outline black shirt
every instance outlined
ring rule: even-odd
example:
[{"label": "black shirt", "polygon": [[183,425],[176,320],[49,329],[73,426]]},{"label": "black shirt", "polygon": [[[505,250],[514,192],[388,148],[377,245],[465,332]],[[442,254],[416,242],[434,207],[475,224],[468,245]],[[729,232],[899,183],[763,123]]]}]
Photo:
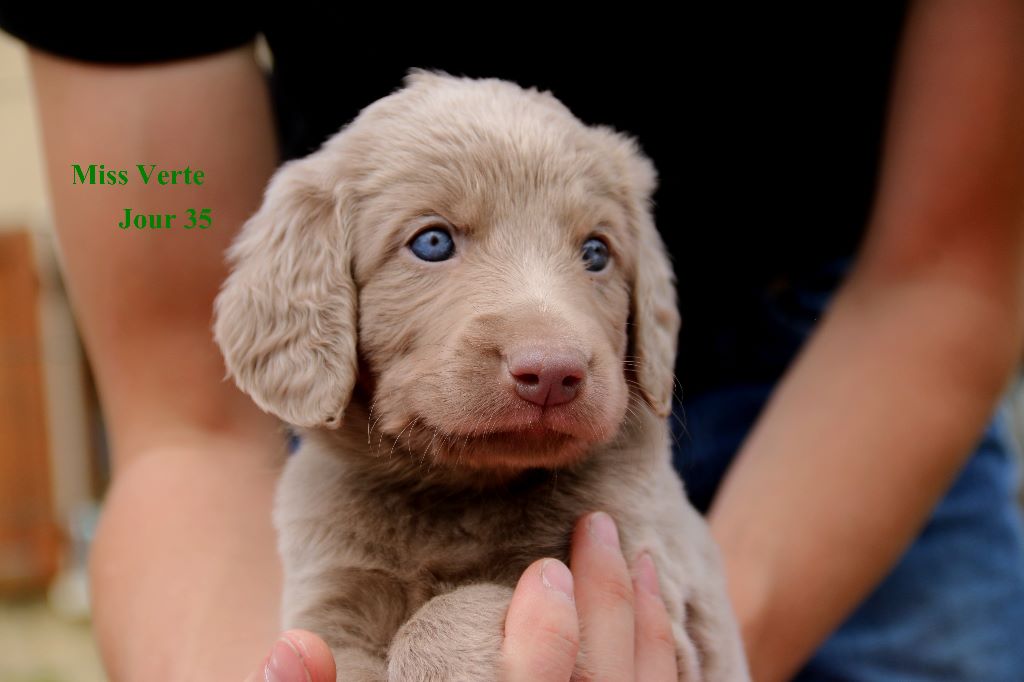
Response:
[{"label": "black shirt", "polygon": [[659,170],[659,187],[655,195],[656,221],[675,263],[683,322],[677,373],[686,394],[728,383],[776,379],[804,339],[776,327],[770,306],[786,305],[800,286],[829,290],[837,281],[833,264],[853,255],[868,220],[876,181],[891,74],[905,14],[904,2],[818,4],[812,10],[760,5],[740,9],[728,3],[686,10],[675,20],[627,8],[566,21],[525,12],[490,21],[438,16],[350,18],[341,6],[284,6],[226,20],[174,12],[148,25],[129,13],[70,8],[59,23],[37,6],[9,4],[0,11],[0,26],[39,48],[82,60],[135,63],[202,55],[241,45],[262,31],[275,57],[271,83],[283,159],[310,153],[367,105],[397,89],[409,67],[437,68],[456,75],[503,78],[550,91],[587,124],[605,123],[635,136]]}]

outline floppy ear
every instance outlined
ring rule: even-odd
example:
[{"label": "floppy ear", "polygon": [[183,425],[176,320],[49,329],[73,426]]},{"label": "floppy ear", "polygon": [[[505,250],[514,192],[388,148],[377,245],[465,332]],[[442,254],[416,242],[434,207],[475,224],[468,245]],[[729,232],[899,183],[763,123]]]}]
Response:
[{"label": "floppy ear", "polygon": [[632,294],[633,320],[633,347],[637,362],[636,373],[644,399],[659,416],[666,417],[671,413],[675,377],[674,372],[677,348],[677,338],[681,323],[677,303],[673,269],[660,235],[655,226],[648,199],[641,208],[637,226],[639,230],[636,273]]},{"label": "floppy ear", "polygon": [[348,240],[349,200],[337,176],[337,165],[324,149],[309,157],[283,165],[272,178],[259,211],[244,225],[240,234],[227,253],[232,269],[215,302],[214,336],[225,359],[228,375],[263,409],[294,425],[338,427],[357,375],[357,296],[350,272]]},{"label": "floppy ear", "polygon": [[665,417],[671,413],[674,382],[674,371],[680,318],[677,305],[674,272],[662,239],[654,224],[651,199],[657,184],[657,175],[653,164],[640,150],[634,139],[603,126],[602,132],[610,138],[625,178],[623,193],[626,197],[637,247],[634,279],[632,289],[632,353],[636,360],[635,370],[642,397],[659,416]]}]

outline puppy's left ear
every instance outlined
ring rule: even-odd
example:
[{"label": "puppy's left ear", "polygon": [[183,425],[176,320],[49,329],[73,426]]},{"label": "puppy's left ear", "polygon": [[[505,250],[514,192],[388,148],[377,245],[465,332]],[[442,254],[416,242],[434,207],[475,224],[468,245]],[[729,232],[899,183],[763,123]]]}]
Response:
[{"label": "puppy's left ear", "polygon": [[659,416],[665,417],[671,414],[677,339],[681,323],[677,305],[674,272],[662,239],[654,223],[651,198],[657,185],[657,173],[652,163],[642,152],[634,139],[605,127],[600,127],[601,132],[611,144],[614,156],[618,159],[624,182],[620,189],[627,205],[637,249],[632,290],[632,328],[631,345],[635,363],[635,370],[642,397]]},{"label": "puppy's left ear", "polygon": [[330,142],[322,150],[307,158],[285,164],[272,178],[259,211],[246,223],[227,255],[233,268],[215,302],[214,336],[222,352],[230,377],[263,409],[292,424],[307,427],[338,427],[357,377],[357,294],[350,272],[348,238],[350,201],[338,173],[339,166]]}]

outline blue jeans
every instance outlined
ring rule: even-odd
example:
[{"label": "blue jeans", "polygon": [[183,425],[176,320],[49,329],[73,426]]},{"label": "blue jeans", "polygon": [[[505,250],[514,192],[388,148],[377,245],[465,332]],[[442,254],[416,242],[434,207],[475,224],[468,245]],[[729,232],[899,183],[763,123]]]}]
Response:
[{"label": "blue jeans", "polygon": [[[948,494],[937,507],[924,530],[886,579],[820,649],[796,679],[800,682],[1019,682],[1024,679],[1024,532],[1015,498],[1016,468],[1005,408],[1001,408],[986,430],[975,451]],[[680,420],[674,420],[675,462],[695,505],[705,510],[732,456],[767,398],[770,386],[736,386],[707,393],[685,405],[685,431]]]},{"label": "blue jeans", "polygon": [[[954,485],[934,511],[922,533],[883,582],[817,652],[795,679],[802,682],[1024,682],[1024,530],[1015,495],[1018,474],[1006,406],[1000,406]],[[698,509],[706,511],[733,456],[762,409],[773,387],[770,381],[711,388],[676,406],[673,422],[674,464],[686,483],[688,495]],[[804,296],[804,302],[812,301],[804,315],[791,305],[782,324],[794,338],[811,328],[826,299]]]}]

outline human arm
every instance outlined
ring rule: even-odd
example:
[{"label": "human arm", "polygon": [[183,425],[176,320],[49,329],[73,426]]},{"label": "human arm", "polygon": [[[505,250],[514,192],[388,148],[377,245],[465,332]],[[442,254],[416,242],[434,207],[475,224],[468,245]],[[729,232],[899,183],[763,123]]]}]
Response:
[{"label": "human arm", "polygon": [[[276,634],[280,577],[269,514],[274,481],[284,448],[275,423],[229,382],[210,332],[212,300],[225,274],[222,254],[243,220],[255,209],[276,162],[269,104],[263,77],[249,49],[161,65],[103,67],[32,52],[30,60],[42,128],[63,271],[99,389],[112,452],[114,474],[91,557],[94,628],[111,680],[239,680],[270,646]],[[72,163],[134,171],[136,163],[157,163],[162,167],[204,169],[203,186],[156,187],[143,185],[135,174],[125,186],[71,185]],[[115,224],[126,208],[182,214],[185,208],[212,208],[213,227],[207,230],[121,231]]]},{"label": "human arm", "polygon": [[1017,363],[1024,338],[1024,291],[1021,280],[1024,238],[1024,6],[1013,0],[939,0],[915,4],[910,16],[895,87],[879,194],[862,254],[819,327],[781,383],[738,456],[711,509],[708,520],[725,558],[733,603],[741,623],[754,680],[787,680],[895,564],[963,465]]}]

